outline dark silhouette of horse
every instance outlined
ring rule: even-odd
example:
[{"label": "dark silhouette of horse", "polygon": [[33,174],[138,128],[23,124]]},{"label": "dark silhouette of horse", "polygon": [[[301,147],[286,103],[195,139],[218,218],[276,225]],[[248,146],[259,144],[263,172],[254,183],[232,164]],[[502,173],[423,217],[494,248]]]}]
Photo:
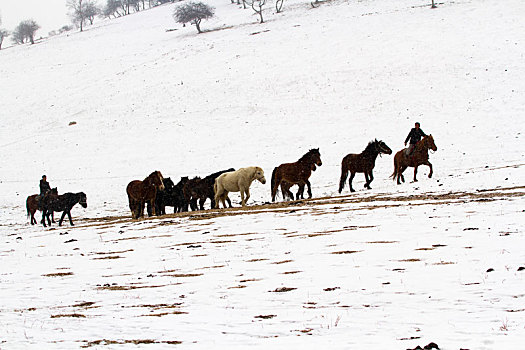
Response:
[{"label": "dark silhouette of horse", "polygon": [[188,205],[184,198],[183,189],[184,185],[189,181],[189,177],[181,177],[181,180],[175,186],[169,177],[169,181],[164,180],[165,190],[157,192],[156,203],[156,215],[166,215],[165,208],[166,206],[170,206],[174,207],[174,213],[182,212],[188,210]]},{"label": "dark silhouette of horse", "polygon": [[[287,199],[294,200],[294,198],[293,194],[290,190],[290,188],[294,185],[283,180],[280,186],[284,201],[285,200]],[[304,190],[305,184],[301,184],[299,186],[298,184],[298,189],[295,200],[304,199]],[[311,166],[311,170],[314,171],[316,170],[316,165],[312,163]]]},{"label": "dark silhouette of horse", "polygon": [[[26,202],[27,216],[30,217],[30,221],[32,225],[37,224],[37,220],[34,217],[35,212],[38,210],[42,211],[42,207],[39,204],[40,199],[40,195],[38,194],[34,194],[36,195],[31,195],[27,197]],[[54,194],[58,195],[58,193],[57,188],[54,188],[49,191]],[[55,222],[54,217],[54,213],[51,213],[51,219],[54,224]]]},{"label": "dark silhouette of horse", "polygon": [[51,191],[42,198],[42,225],[47,228],[45,220],[47,217],[48,225],[52,225],[49,216],[54,212],[63,212],[59,222],[60,227],[66,214],[68,215],[69,221],[71,226],[74,226],[71,215],[71,210],[75,204],[80,204],[83,208],[87,208],[87,198],[86,194],[82,192],[76,193],[64,193],[63,195],[59,195]]},{"label": "dark silhouette of horse", "polygon": [[163,178],[160,171],[155,171],[142,181],[138,180],[131,181],[128,185],[126,191],[128,196],[130,209],[132,214],[132,218],[135,219],[142,217],[144,213],[144,207],[147,202],[148,212],[149,214],[151,209],[151,213],[150,216],[156,214],[155,207],[155,200],[158,190],[164,190]]},{"label": "dark silhouette of horse", "polygon": [[[170,177],[163,179],[164,190],[158,190],[155,200],[155,207],[156,215],[166,215],[165,209],[166,205],[171,205],[172,207],[170,199],[172,198],[174,189],[174,184]],[[151,215],[150,213],[147,214]]]},{"label": "dark silhouette of horse", "polygon": [[[308,194],[310,199],[312,196],[311,185],[308,179],[311,175],[312,171],[312,164],[318,166],[322,165],[319,149],[311,149],[305,154],[295,163],[286,163],[280,165],[273,170],[271,180],[271,185],[272,201],[274,201],[279,187],[283,180],[287,182],[290,186],[290,187],[297,184],[300,188],[306,184],[308,188]],[[287,194],[290,194],[289,189]]]},{"label": "dark silhouette of horse", "polygon": [[348,154],[343,158],[341,166],[341,174],[339,188],[339,193],[341,193],[344,187],[349,171],[350,173],[349,186],[351,192],[355,192],[352,186],[352,181],[356,173],[364,173],[365,179],[366,181],[364,187],[368,189],[371,189],[370,185],[374,178],[373,175],[373,170],[375,166],[375,162],[378,155],[385,154],[392,154],[392,150],[382,141],[376,139],[368,144],[364,151],[359,154]]},{"label": "dark silhouette of horse", "polygon": [[[235,171],[234,167],[229,169],[224,170],[211,174],[207,176],[202,179],[197,180],[197,178],[191,180],[195,180],[187,184],[185,188],[185,198],[190,204],[190,205],[194,211],[197,206],[197,200],[199,200],[199,209],[204,211],[204,204],[208,198],[211,200],[211,209],[215,208],[215,198],[214,187],[215,179],[224,173],[229,172]],[[231,207],[231,202],[229,198],[226,198],[230,207]]]},{"label": "dark silhouette of horse", "polygon": [[428,177],[431,178],[433,174],[433,169],[432,164],[427,160],[429,159],[428,150],[437,151],[437,148],[434,142],[433,136],[430,134],[417,143],[411,155],[407,155],[406,149],[401,150],[396,153],[394,157],[394,171],[391,176],[393,180],[397,180],[397,184],[401,184],[400,179],[405,182],[403,174],[407,167],[414,167],[414,182],[417,182],[417,169],[419,165],[425,165],[429,166],[430,170]]},{"label": "dark silhouette of horse", "polygon": [[199,185],[202,181],[203,180],[199,177],[195,177],[187,181],[183,187],[183,194],[185,202],[188,204],[192,211],[196,211],[197,209],[197,201],[198,197],[194,196],[193,188]]},{"label": "dark silhouette of horse", "polygon": [[189,180],[189,178],[187,177],[181,177],[181,180],[175,186],[172,195],[172,201],[174,208],[174,213],[181,212],[187,212],[188,210],[188,204],[185,199],[184,196],[183,189],[185,185]]}]

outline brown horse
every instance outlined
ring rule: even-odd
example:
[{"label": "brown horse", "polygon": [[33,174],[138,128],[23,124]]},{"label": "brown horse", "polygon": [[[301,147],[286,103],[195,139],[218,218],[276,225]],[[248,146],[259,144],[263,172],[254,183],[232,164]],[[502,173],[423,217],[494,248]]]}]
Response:
[{"label": "brown horse", "polygon": [[[27,216],[30,217],[30,221],[32,225],[37,224],[37,220],[34,217],[35,212],[38,210],[42,211],[42,207],[39,204],[40,195],[36,194],[35,195],[31,195],[27,197],[26,202]],[[50,193],[58,195],[57,188],[54,188],[50,190]],[[52,222],[55,223],[54,216],[53,212],[51,214]]]},{"label": "brown horse", "polygon": [[394,157],[394,171],[391,176],[393,180],[397,180],[397,184],[401,184],[400,180],[405,183],[403,173],[407,167],[414,167],[414,182],[417,182],[417,169],[419,165],[425,165],[429,166],[430,170],[428,177],[431,178],[433,173],[433,169],[432,164],[427,160],[429,159],[428,150],[437,151],[437,148],[434,142],[432,135],[429,135],[424,137],[421,141],[417,143],[413,152],[410,156],[406,154],[406,149],[397,152]]},{"label": "brown horse", "polygon": [[160,171],[155,171],[142,181],[138,180],[131,181],[128,185],[126,189],[129,201],[129,206],[132,213],[132,218],[135,219],[142,217],[144,213],[144,206],[147,202],[148,215],[155,215],[155,199],[158,190],[164,190],[163,178]]},{"label": "brown horse", "polygon": [[311,185],[308,179],[311,175],[313,169],[312,165],[321,166],[322,164],[319,149],[310,149],[307,153],[302,156],[296,163],[288,163],[282,164],[275,168],[272,173],[271,184],[272,201],[275,201],[275,199],[279,185],[285,180],[288,184],[288,188],[296,184],[300,187],[299,192],[301,191],[301,186],[307,185],[309,198],[312,198]]},{"label": "brown horse", "polygon": [[[283,197],[284,200],[289,199],[294,200],[294,196],[290,189],[293,185],[283,180],[280,186]],[[295,199],[297,199],[295,200],[304,199],[304,190],[305,184],[300,184],[302,185],[298,185],[298,191],[297,191]],[[311,166],[311,170],[314,171],[316,170],[316,165],[312,163]]]},{"label": "brown horse", "polygon": [[364,151],[359,154],[348,154],[343,158],[341,166],[341,173],[339,189],[339,193],[341,193],[344,187],[349,171],[350,173],[349,186],[351,192],[355,192],[352,186],[352,181],[356,173],[364,173],[365,179],[366,181],[364,187],[368,189],[371,189],[370,185],[374,178],[373,175],[373,170],[375,166],[375,162],[378,155],[385,154],[392,154],[392,150],[382,141],[376,139],[368,144]]}]

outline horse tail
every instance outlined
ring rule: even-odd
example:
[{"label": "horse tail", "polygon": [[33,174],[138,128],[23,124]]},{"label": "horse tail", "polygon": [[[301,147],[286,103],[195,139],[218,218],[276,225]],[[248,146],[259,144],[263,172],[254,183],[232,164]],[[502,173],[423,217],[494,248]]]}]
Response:
[{"label": "horse tail", "polygon": [[25,217],[30,217],[30,209],[29,200],[26,200],[26,204],[27,216]]},{"label": "horse tail", "polygon": [[392,180],[394,180],[395,182],[396,177],[398,174],[398,162],[397,153],[394,157],[394,170],[392,175],[391,176]]},{"label": "horse tail", "polygon": [[[218,177],[217,177],[214,182],[213,188],[214,190],[214,197],[215,207],[218,208],[219,208],[218,188],[217,181],[218,183]],[[214,209],[216,208],[211,208]]]},{"label": "horse tail", "polygon": [[339,193],[341,193],[344,187],[346,180],[348,176],[348,168],[344,165],[346,165],[344,158],[341,165],[341,174],[339,188]]},{"label": "horse tail", "polygon": [[[272,171],[271,182],[271,187],[272,201],[274,201],[276,196],[277,192],[276,175],[277,167]],[[283,195],[284,197],[284,192]]]}]

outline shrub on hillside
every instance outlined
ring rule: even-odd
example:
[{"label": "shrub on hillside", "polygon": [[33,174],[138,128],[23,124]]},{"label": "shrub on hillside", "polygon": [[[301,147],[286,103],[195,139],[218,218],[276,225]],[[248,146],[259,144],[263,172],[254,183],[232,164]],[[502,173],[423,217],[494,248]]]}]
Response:
[{"label": "shrub on hillside", "polygon": [[176,22],[184,24],[187,23],[195,24],[198,31],[198,33],[202,33],[200,26],[202,19],[213,18],[215,8],[201,2],[188,2],[177,7],[174,12],[173,16]]},{"label": "shrub on hillside", "polygon": [[25,20],[21,22],[15,29],[12,34],[12,40],[17,44],[22,44],[28,41],[32,44],[34,44],[34,36],[36,32],[40,27],[35,21],[31,19],[32,20]]}]

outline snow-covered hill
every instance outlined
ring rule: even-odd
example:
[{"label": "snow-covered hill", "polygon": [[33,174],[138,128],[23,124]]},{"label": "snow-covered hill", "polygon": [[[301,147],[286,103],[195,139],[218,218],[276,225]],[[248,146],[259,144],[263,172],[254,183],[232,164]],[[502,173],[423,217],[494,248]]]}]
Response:
[{"label": "snow-covered hill", "polygon": [[[173,3],[121,18],[102,22],[81,33],[71,33],[0,51],[0,114],[3,122],[0,131],[0,233],[3,243],[0,282],[0,343],[1,348],[51,347],[62,348],[137,340],[182,341],[181,347],[288,347],[385,348],[409,348],[435,341],[444,349],[515,348],[525,332],[522,288],[524,276],[523,227],[524,158],[523,123],[525,88],[523,0],[446,1],[432,10],[426,1],[331,1],[313,9],[308,1],[287,1],[278,15],[270,4],[261,25],[252,11],[226,1],[209,1],[216,9],[216,17],[200,25],[207,32],[199,35],[193,26],[182,27],[172,19]],[[388,178],[392,171],[392,156],[378,158],[371,191],[364,191],[362,173],[354,179],[355,195],[340,197],[340,204],[315,202],[297,209],[265,209],[252,215],[206,216],[198,221],[186,216],[130,222],[125,189],[128,182],[157,170],[177,181],[180,176],[204,175],[232,167],[260,165],[269,177],[274,166],[296,160],[310,148],[320,148],[323,164],[312,176],[314,197],[336,197],[342,156],[361,152],[370,140],[381,139],[397,152],[415,121],[434,137],[439,151],[431,155],[435,178],[427,179],[427,169],[420,168],[419,182],[397,186]],[[38,181],[43,173],[60,193],[84,191],[88,196],[88,209],[72,209],[79,227],[50,230],[30,226],[25,217],[25,196],[38,192]],[[257,183],[252,186],[252,205],[270,201],[269,187]],[[283,287],[298,288],[284,293],[268,292]]]}]

